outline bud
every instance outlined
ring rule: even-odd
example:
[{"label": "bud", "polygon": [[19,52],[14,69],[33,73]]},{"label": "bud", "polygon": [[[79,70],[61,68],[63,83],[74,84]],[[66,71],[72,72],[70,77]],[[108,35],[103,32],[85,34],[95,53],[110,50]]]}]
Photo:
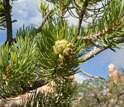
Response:
[{"label": "bud", "polygon": [[65,51],[64,49],[63,54],[65,56],[69,56],[69,54],[66,49]]},{"label": "bud", "polygon": [[61,53],[63,49],[63,46],[61,44],[58,49],[59,53]]},{"label": "bud", "polygon": [[70,43],[67,45],[71,48],[73,48],[73,44],[71,43]]},{"label": "bud", "polygon": [[71,48],[67,48],[68,53],[70,54],[71,52]]},{"label": "bud", "polygon": [[54,55],[58,58],[58,61],[62,63],[67,60],[70,59],[68,60],[72,60],[76,57],[74,57],[74,52],[73,47],[74,47],[72,43],[68,43],[70,42],[64,39],[61,40],[59,40],[55,41],[55,46],[53,46]]}]

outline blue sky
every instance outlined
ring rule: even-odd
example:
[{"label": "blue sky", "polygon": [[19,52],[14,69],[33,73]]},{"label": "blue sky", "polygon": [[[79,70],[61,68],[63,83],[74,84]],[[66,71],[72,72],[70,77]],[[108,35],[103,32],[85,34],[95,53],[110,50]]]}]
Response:
[{"label": "blue sky", "polygon": [[[104,78],[108,76],[108,65],[112,63],[113,64],[115,65],[117,69],[124,67],[124,59],[123,61],[124,53],[124,49],[118,50],[116,50],[116,53],[113,52],[108,49],[108,50],[105,51],[101,53],[95,57],[91,59],[84,64],[83,64],[80,66],[84,71],[93,75],[104,77]],[[38,4],[38,0],[17,0],[19,1],[13,2],[12,17],[13,21],[15,18],[17,21],[17,22],[13,24],[13,34],[14,38],[17,30],[17,29],[23,26],[24,23],[26,26],[31,24],[40,25],[41,21],[42,21],[41,16],[37,9]],[[0,31],[0,46],[6,39],[6,32],[4,31]],[[88,77],[80,73],[75,75],[77,81],[80,82]],[[77,24],[77,20],[75,20],[72,18],[68,18],[70,23]]]}]

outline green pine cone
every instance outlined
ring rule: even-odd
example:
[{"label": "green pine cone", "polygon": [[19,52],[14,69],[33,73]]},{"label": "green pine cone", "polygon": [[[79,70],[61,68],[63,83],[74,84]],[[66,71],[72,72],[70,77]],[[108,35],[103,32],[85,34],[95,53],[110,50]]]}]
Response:
[{"label": "green pine cone", "polygon": [[74,48],[73,44],[68,42],[68,41],[64,39],[62,40],[58,40],[55,42],[55,46],[53,46],[54,55],[58,58],[59,62],[66,62],[66,60],[68,60],[72,61],[74,58],[74,52],[73,48]]}]

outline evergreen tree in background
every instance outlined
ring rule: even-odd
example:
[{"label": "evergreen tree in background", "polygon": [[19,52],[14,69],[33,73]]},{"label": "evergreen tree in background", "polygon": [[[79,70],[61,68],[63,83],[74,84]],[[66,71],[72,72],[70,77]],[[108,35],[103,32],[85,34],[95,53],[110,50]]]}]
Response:
[{"label": "evergreen tree in background", "polygon": [[[27,107],[36,107],[39,101],[39,107],[70,107],[74,99],[73,97],[76,93],[76,85],[73,81],[73,75],[79,72],[81,72],[87,75],[92,76],[84,72],[79,68],[79,64],[80,65],[107,49],[111,49],[112,51],[116,51],[112,48],[119,48],[118,45],[124,42],[124,0],[44,0],[39,3],[39,10],[42,15],[42,21],[41,25],[37,28],[33,26],[24,27],[19,29],[16,33],[16,38],[13,38],[12,25],[15,20],[11,20],[11,16],[12,6],[10,2],[15,0],[0,0],[0,30],[6,30],[8,35],[0,35],[1,36],[7,36],[6,41],[0,47],[0,98],[6,101],[8,98],[12,98],[43,86],[52,82],[50,81],[54,81],[55,85],[53,88],[57,89],[53,93],[45,94],[46,93],[40,94],[35,93],[29,102]],[[71,25],[67,19],[68,15],[78,20],[77,25]],[[101,77],[91,76],[98,79],[102,79]],[[81,24],[85,21],[85,25]],[[34,101],[34,104],[30,103]]]},{"label": "evergreen tree in background", "polygon": [[77,91],[78,91],[76,95],[75,94],[76,100],[73,102],[74,106],[75,107],[117,107],[115,106],[119,107],[123,107],[124,103],[124,84],[123,84],[119,81],[116,83],[112,83],[114,84],[110,85],[109,80],[104,81],[106,80],[90,79],[86,79],[88,80],[84,80],[83,83],[79,84],[78,83]]}]

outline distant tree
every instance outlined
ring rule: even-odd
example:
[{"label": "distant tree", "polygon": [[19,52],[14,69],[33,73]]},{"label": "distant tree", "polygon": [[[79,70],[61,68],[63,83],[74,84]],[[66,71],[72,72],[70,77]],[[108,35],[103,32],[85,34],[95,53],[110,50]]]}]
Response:
[{"label": "distant tree", "polygon": [[[42,21],[41,25],[37,28],[33,26],[24,27],[19,29],[16,33],[16,38],[13,38],[12,23],[16,21],[11,19],[12,4],[10,4],[11,1],[13,2],[14,0],[0,0],[0,28],[1,30],[5,29],[7,31],[7,35],[1,35],[7,37],[5,42],[0,47],[0,97],[6,101],[9,98],[17,96],[38,88],[46,84],[50,84],[54,80],[56,90],[55,92],[57,96],[62,95],[57,99],[55,98],[57,102],[58,106],[66,107],[64,105],[69,97],[75,93],[67,93],[70,92],[74,92],[72,88],[62,88],[69,86],[66,82],[70,82],[70,87],[73,86],[73,81],[72,76],[76,73],[81,72],[91,77],[99,79],[104,79],[100,77],[94,76],[82,71],[79,66],[88,60],[92,58],[101,52],[107,49],[111,49],[112,51],[116,51],[112,48],[119,48],[117,45],[124,42],[124,0],[44,0],[39,3],[39,10],[42,15]],[[75,25],[71,25],[67,19],[67,16],[71,16],[78,20],[77,26]],[[53,100],[49,100],[49,103],[51,103],[57,104]],[[61,90],[61,94],[56,92],[60,88]],[[85,21],[85,25],[81,24]],[[98,4],[102,4],[99,7]],[[89,18],[92,21],[88,21]],[[66,106],[71,106],[70,104]]]},{"label": "distant tree", "polygon": [[115,82],[117,83],[110,84],[110,81],[112,80],[104,80],[92,79],[88,79],[84,81],[83,82],[83,83],[78,85],[78,94],[76,96],[76,100],[74,102],[74,107],[102,107],[100,106],[105,107],[123,107],[124,103],[124,85],[120,82],[122,81]]}]

